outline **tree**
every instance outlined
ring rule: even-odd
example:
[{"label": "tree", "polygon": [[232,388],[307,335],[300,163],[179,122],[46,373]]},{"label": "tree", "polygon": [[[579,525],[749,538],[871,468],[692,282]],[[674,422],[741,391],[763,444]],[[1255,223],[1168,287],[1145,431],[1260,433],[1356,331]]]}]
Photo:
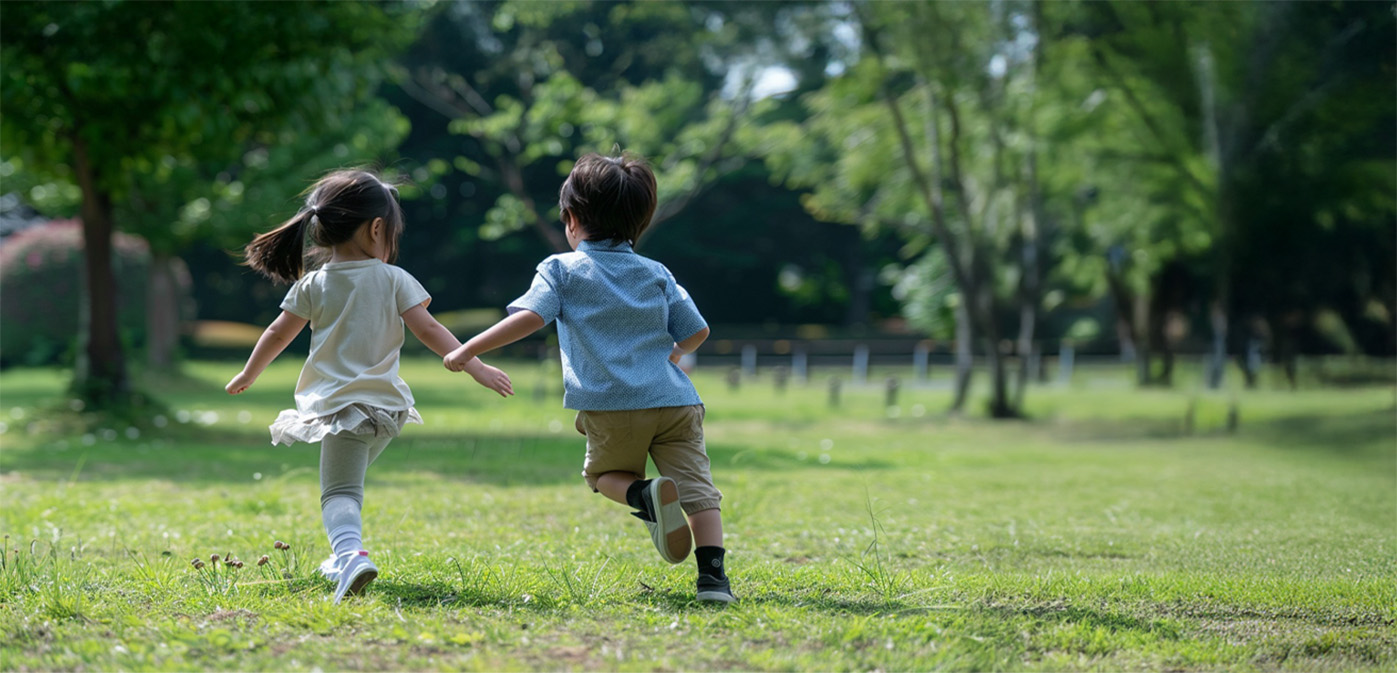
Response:
[{"label": "tree", "polygon": [[718,5],[688,6],[676,3],[498,3],[454,3],[437,9],[418,42],[403,59],[395,80],[409,96],[448,120],[450,131],[463,139],[437,163],[436,173],[454,170],[501,187],[480,228],[481,238],[494,241],[529,228],[554,252],[568,249],[551,204],[559,182],[579,154],[588,151],[607,153],[618,147],[647,156],[656,163],[660,202],[651,227],[672,218],[708,185],[744,163],[733,139],[754,109],[748,76],[726,81],[728,71],[754,68],[752,29],[732,16],[754,10]]},{"label": "tree", "polygon": [[[1252,313],[1270,301],[1271,289],[1247,296],[1237,294],[1240,287],[1259,287],[1243,278],[1274,267],[1277,260],[1252,254],[1250,247],[1268,241],[1263,229],[1252,225],[1275,194],[1309,194],[1305,201],[1290,199],[1285,219],[1332,219],[1333,203],[1347,199],[1368,200],[1385,189],[1377,186],[1385,170],[1371,171],[1372,153],[1329,154],[1344,164],[1369,166],[1338,190],[1349,196],[1315,194],[1315,172],[1273,170],[1277,165],[1304,165],[1306,152],[1343,145],[1322,137],[1369,137],[1380,128],[1388,141],[1372,148],[1389,166],[1392,155],[1391,130],[1392,15],[1388,8],[1372,3],[1258,3],[1140,4],[1112,2],[1083,5],[1075,28],[1090,39],[1094,64],[1128,104],[1144,142],[1135,163],[1167,169],[1177,190],[1175,200],[1205,224],[1212,338],[1209,385],[1220,386],[1228,352],[1238,353],[1249,384],[1255,383],[1254,353],[1264,335],[1250,326],[1263,321],[1246,320],[1248,348],[1237,348],[1230,337],[1237,315]],[[1390,223],[1390,208],[1382,205],[1365,216]],[[1260,264],[1240,266],[1248,258]]]},{"label": "tree", "polygon": [[373,79],[360,80],[354,67],[378,56],[380,45],[391,44],[402,16],[389,6],[343,3],[290,3],[274,5],[247,3],[47,3],[5,2],[0,30],[0,90],[6,106],[0,130],[7,152],[16,151],[27,170],[70,179],[79,185],[86,252],[87,313],[74,392],[99,405],[119,404],[130,397],[124,353],[116,331],[110,243],[118,211],[139,205],[135,198],[172,165],[234,164],[250,143],[284,143],[287,129],[313,128],[367,94]]},{"label": "tree", "polygon": [[[910,268],[918,282],[903,286],[902,297],[920,303],[932,301],[953,307],[959,363],[954,410],[962,408],[969,382],[971,343],[978,343],[988,362],[991,380],[990,413],[997,418],[1019,416],[1024,389],[1010,393],[1002,317],[1012,305],[1019,307],[1019,348],[1030,350],[1041,296],[1043,199],[1035,166],[1041,139],[1036,120],[1040,102],[1036,15],[1028,4],[875,4],[856,6],[852,15],[831,15],[832,30],[852,30],[862,38],[860,58],[820,90],[804,97],[811,116],[804,123],[773,126],[769,164],[792,185],[812,189],[806,206],[820,218],[857,223],[869,230],[896,230],[907,242],[907,255],[924,257]],[[944,319],[944,312],[918,307],[908,315]]]}]

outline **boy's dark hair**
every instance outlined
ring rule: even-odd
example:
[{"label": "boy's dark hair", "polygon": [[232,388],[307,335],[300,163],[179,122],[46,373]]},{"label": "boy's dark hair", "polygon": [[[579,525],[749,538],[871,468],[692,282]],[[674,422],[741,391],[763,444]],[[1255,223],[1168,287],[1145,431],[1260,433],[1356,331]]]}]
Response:
[{"label": "boy's dark hair", "polygon": [[370,171],[354,169],[335,171],[323,177],[311,187],[304,207],[295,215],[272,231],[257,235],[245,248],[243,263],[278,283],[292,283],[301,277],[304,268],[303,253],[304,241],[307,235],[315,246],[326,248],[350,240],[361,226],[379,217],[384,218],[389,262],[395,261],[398,253],[398,241],[404,227],[404,220],[395,186],[386,182]]},{"label": "boy's dark hair", "polygon": [[649,225],[657,204],[657,186],[655,176],[643,158],[627,154],[611,158],[590,152],[579,159],[560,190],[559,205],[561,211],[570,214],[586,234],[586,240],[607,240],[634,244]]}]

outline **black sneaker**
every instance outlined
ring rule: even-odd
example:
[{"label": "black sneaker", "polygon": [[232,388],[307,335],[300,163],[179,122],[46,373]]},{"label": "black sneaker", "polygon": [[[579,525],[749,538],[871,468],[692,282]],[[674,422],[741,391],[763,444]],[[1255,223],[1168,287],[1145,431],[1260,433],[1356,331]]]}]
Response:
[{"label": "black sneaker", "polygon": [[697,588],[696,599],[699,601],[731,603],[737,600],[731,590],[729,581],[726,576],[719,578],[700,573],[697,579]]}]

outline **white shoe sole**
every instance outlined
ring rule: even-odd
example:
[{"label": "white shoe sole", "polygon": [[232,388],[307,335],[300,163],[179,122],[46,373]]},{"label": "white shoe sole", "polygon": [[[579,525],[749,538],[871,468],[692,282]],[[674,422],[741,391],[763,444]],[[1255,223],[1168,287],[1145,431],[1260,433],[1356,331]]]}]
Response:
[{"label": "white shoe sole", "polygon": [[678,495],[677,486],[673,480],[665,477],[656,477],[648,487],[652,505],[655,510],[655,523],[648,526],[655,546],[663,559],[672,564],[680,563],[688,556],[692,543],[692,537]]},{"label": "white shoe sole", "polygon": [[364,588],[378,576],[378,569],[370,562],[364,562],[356,566],[347,577],[342,577],[336,594],[333,602],[337,604],[346,596],[351,595],[357,595],[363,592]]},{"label": "white shoe sole", "polygon": [[708,592],[698,592],[696,595],[696,600],[703,601],[730,603],[735,602],[736,598],[730,594],[721,592],[712,591]]}]

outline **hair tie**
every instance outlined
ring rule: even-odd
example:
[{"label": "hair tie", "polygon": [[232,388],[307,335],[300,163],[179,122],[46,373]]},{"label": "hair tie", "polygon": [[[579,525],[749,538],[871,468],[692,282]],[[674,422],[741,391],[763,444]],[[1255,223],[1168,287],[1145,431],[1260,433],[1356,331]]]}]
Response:
[{"label": "hair tie", "polygon": [[320,213],[319,205],[310,205],[310,211],[314,217],[318,217]]}]

